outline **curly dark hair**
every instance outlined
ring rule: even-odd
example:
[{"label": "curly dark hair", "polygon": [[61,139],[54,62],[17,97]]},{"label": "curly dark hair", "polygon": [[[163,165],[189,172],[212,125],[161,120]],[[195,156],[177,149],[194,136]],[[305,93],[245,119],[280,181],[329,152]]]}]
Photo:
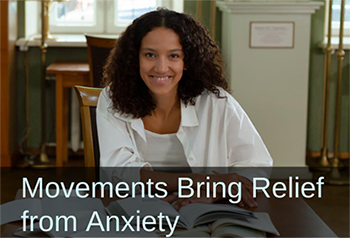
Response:
[{"label": "curly dark hair", "polygon": [[123,32],[117,41],[108,58],[104,70],[103,82],[104,86],[109,86],[109,95],[112,100],[113,108],[122,113],[130,114],[135,118],[141,118],[151,114],[152,110],[156,109],[156,105],[146,85],[139,74],[139,51],[143,37],[154,28],[161,27],[171,29],[178,34],[184,53],[184,64],[186,68],[180,81],[178,87],[178,94],[183,103],[194,105],[194,99],[206,89],[221,99],[220,92],[216,86],[218,86],[228,91],[228,84],[225,78],[219,48],[217,44],[210,38],[208,30],[189,15],[161,8],[145,14],[134,20],[132,24]]}]

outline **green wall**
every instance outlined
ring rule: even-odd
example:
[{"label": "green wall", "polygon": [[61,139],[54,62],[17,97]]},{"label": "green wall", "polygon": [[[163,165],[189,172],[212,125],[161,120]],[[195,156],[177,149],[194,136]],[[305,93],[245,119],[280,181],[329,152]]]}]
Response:
[{"label": "green wall", "polygon": [[[29,113],[30,136],[28,142],[28,147],[39,147],[41,143],[41,78],[40,74],[41,62],[41,50],[37,47],[30,47],[27,52],[18,51],[18,73],[19,87],[18,91],[19,101],[19,139],[22,138],[25,133],[25,112],[26,108],[25,97],[26,84],[25,63],[25,58],[28,57],[29,92],[29,107],[30,115]],[[46,60],[47,65],[57,61],[68,61],[72,62],[79,61],[87,62],[88,58],[86,48],[51,47],[47,49]],[[55,142],[55,81],[47,80],[46,85],[46,138],[47,142]]]},{"label": "green wall", "polygon": [[[324,53],[318,46],[319,42],[323,40],[324,12],[323,7],[312,16],[312,29],[310,47],[310,65],[308,118],[307,151],[320,151],[321,144],[322,122],[322,103],[323,81],[323,67]],[[30,111],[29,122],[31,130],[28,143],[28,147],[39,148],[41,141],[40,136],[41,131],[40,88],[40,49],[37,47],[30,47],[28,53],[18,51],[18,79],[19,83],[18,94],[18,112],[19,129],[18,142],[22,138],[25,130],[25,90],[26,82],[24,60],[28,56],[29,82],[29,109]],[[340,152],[349,152],[349,52],[347,49],[343,64],[343,71],[341,121],[341,129]],[[87,61],[87,52],[86,48],[65,48],[54,47],[48,48],[47,55],[47,65],[56,61]],[[46,85],[47,99],[46,117],[47,125],[47,142],[55,142],[55,85],[54,81],[48,81]],[[329,118],[329,130],[328,147],[330,151],[333,151],[334,117],[335,113],[335,92],[337,73],[337,56],[332,54],[332,70]],[[205,26],[209,28],[210,1],[203,1],[202,17],[202,21]],[[19,5],[19,36],[24,36],[24,7]],[[196,1],[185,1],[184,7],[186,12],[196,17]],[[217,8],[216,34],[215,41],[221,42],[221,13]]]}]

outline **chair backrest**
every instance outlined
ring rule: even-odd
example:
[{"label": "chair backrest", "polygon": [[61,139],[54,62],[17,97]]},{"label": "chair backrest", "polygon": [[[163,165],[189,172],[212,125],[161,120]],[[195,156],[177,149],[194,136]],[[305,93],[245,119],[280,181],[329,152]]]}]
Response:
[{"label": "chair backrest", "polygon": [[116,39],[114,38],[104,38],[102,37],[89,35],[85,34],[86,39],[87,43],[88,54],[88,58],[90,70],[90,81],[94,87],[101,87],[101,83],[103,74],[103,66],[104,66],[112,48],[113,48],[116,43]]},{"label": "chair backrest", "polygon": [[[96,181],[99,181],[99,159],[100,155],[98,137],[97,132],[96,113],[96,109],[99,96],[102,90],[101,88],[96,88],[80,86],[75,86],[75,90],[77,94],[79,100],[81,116],[82,124],[83,135],[84,149],[84,161],[85,167],[89,169],[90,173],[89,179],[90,177],[96,178]],[[90,169],[95,166],[94,170]]]}]

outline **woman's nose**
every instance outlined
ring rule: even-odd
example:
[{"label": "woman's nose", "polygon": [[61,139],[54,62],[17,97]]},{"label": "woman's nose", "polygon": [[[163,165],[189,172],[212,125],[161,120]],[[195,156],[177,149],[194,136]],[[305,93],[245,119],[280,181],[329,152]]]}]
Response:
[{"label": "woman's nose", "polygon": [[164,73],[168,71],[168,67],[167,60],[165,58],[161,57],[157,60],[156,64],[155,69],[156,72],[160,73]]}]

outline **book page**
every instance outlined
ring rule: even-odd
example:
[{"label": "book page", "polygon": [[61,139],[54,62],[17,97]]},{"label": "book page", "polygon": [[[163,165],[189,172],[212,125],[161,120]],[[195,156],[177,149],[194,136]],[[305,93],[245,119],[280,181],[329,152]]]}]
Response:
[{"label": "book page", "polygon": [[138,237],[147,237],[158,238],[158,236],[156,233],[152,232],[138,231],[140,232],[133,232],[129,230],[126,230],[122,232],[112,232],[114,231],[108,232],[101,232],[100,228],[94,227],[87,233],[85,232],[80,232],[67,236],[67,238],[79,238],[77,237],[86,238],[90,238],[88,237],[94,238],[101,237],[99,238],[110,237],[129,237],[133,238]]},{"label": "book page", "polygon": [[217,237],[215,238],[224,237],[256,237],[254,238],[266,237],[266,236],[265,232],[241,226],[231,225],[232,226],[227,226],[218,228],[218,229],[213,231],[212,233],[212,237]]},{"label": "book page", "polygon": [[257,219],[252,219],[248,218],[247,220],[243,220],[226,218],[218,220],[212,224],[212,229],[214,230],[224,226],[234,225],[238,225],[247,227],[267,232],[277,235],[279,235],[279,233],[273,224],[268,214],[263,212],[256,212],[254,213]]},{"label": "book page", "polygon": [[210,229],[209,229],[208,225],[201,225],[203,226],[198,226],[194,228],[189,230],[181,229],[177,229],[172,236],[173,237],[200,237],[202,238],[207,237],[211,237],[210,233]]},{"label": "book page", "polygon": [[[198,220],[202,224],[206,222],[210,222],[216,219],[218,214],[237,217],[246,218],[254,218],[253,213],[247,210],[238,207],[233,205],[223,204],[210,204],[196,203],[192,203],[194,204],[189,204],[183,207],[179,211],[181,216],[186,218],[190,224],[190,228],[192,228],[196,225],[198,225],[197,222]],[[206,220],[200,219],[200,217],[207,213]],[[210,212],[213,216],[212,219]]]},{"label": "book page", "polygon": [[13,201],[3,204],[0,206],[1,214],[1,225],[11,222],[22,220],[21,216],[22,216],[24,210],[29,210],[29,213],[34,214],[41,215],[43,214],[42,210],[41,201],[40,199],[20,199]]},{"label": "book page", "polygon": [[[169,203],[156,198],[141,198],[140,196],[133,198],[121,199],[111,203],[106,209],[108,213],[114,214],[116,210],[120,210],[115,208],[115,203],[117,203],[121,206],[128,216],[137,215],[137,210],[141,211],[139,214],[141,218],[149,215],[156,217],[161,213],[165,216],[168,216],[173,222],[179,214]],[[189,228],[187,218],[180,217],[178,224],[181,227],[185,228]],[[114,215],[120,215],[119,213]]]},{"label": "book page", "polygon": [[[74,217],[75,222],[71,219],[66,229],[64,222],[60,222],[58,228],[55,221],[55,227],[47,233],[54,237],[65,237],[75,233],[80,232],[85,234],[86,237],[91,233],[85,231],[87,226],[94,211],[98,212],[102,225],[105,226],[106,222],[106,218],[107,214],[104,210],[104,207],[100,199],[87,198],[82,199],[77,197],[67,198],[61,196],[56,198],[52,199],[46,197],[42,199],[23,199],[28,201],[24,203],[26,209],[27,209],[31,212],[28,214],[33,214],[38,215],[38,219],[39,218],[44,215],[48,215],[54,220],[57,216],[61,216]],[[30,232],[30,225],[27,225],[24,232],[22,227],[16,232],[13,234],[19,236],[27,236],[31,237],[36,233]],[[34,223],[33,230],[36,232],[40,231],[39,223]],[[40,206],[40,209],[33,207],[30,201],[33,200],[37,201],[35,205]],[[43,227],[49,227],[49,220],[45,219],[43,222]],[[16,200],[13,202],[18,202],[22,200]],[[76,231],[74,231],[75,225],[76,227]],[[27,224],[29,224],[28,220]]]}]

